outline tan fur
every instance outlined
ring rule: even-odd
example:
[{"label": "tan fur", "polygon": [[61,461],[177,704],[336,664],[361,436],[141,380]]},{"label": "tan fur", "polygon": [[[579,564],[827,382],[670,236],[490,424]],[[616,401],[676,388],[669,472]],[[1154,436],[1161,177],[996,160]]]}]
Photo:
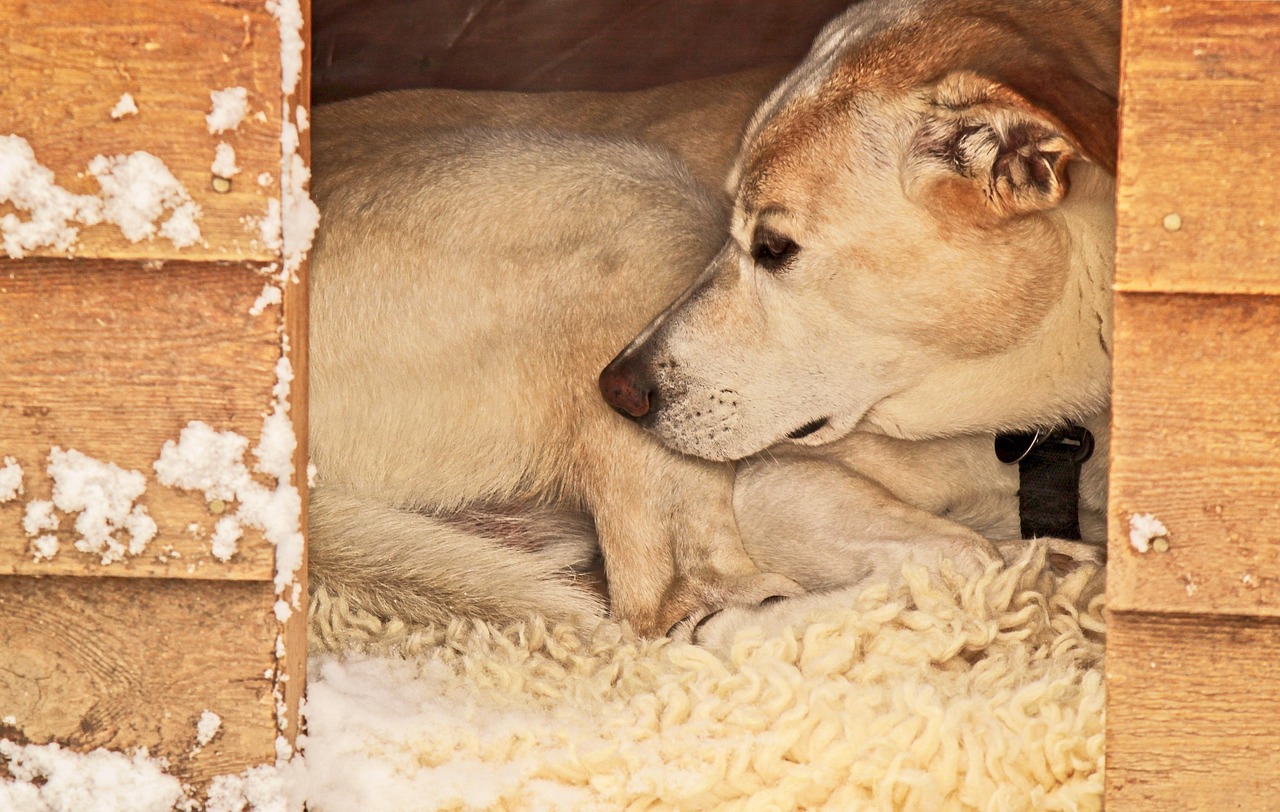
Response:
[{"label": "tan fur", "polygon": [[[1082,523],[1086,539],[1101,541],[1105,488],[1113,230],[1118,3],[1099,0],[866,0],[826,27],[810,55],[772,93],[750,123],[727,189],[735,197],[727,242],[696,284],[642,332],[610,366],[614,392],[644,387],[654,405],[639,420],[670,446],[709,459],[741,459],[734,499],[744,542],[758,566],[788,575],[808,589],[829,589],[897,571],[906,556],[983,557],[993,540],[1017,540],[1017,468],[998,463],[991,449],[995,432],[1079,421],[1091,427],[1101,443],[1082,478]],[[758,616],[791,617],[797,610],[784,604],[723,613],[699,629],[698,640],[724,643],[732,629]],[[788,245],[784,260],[771,260],[760,248]],[[822,427],[794,441],[787,436],[817,421]]]},{"label": "tan fur", "polygon": [[[311,442],[319,477],[311,500],[312,572],[316,580],[374,610],[419,622],[438,622],[460,614],[506,623],[538,612],[561,620],[601,611],[589,590],[573,587],[590,564],[596,541],[603,552],[612,612],[646,634],[663,633],[680,619],[724,604],[798,591],[788,579],[759,573],[743,552],[732,514],[732,467],[676,455],[605,407],[594,387],[596,374],[620,344],[681,290],[713,252],[723,221],[722,208],[670,154],[628,141],[531,131],[401,125],[391,130],[366,129],[358,140],[323,109],[316,117],[318,158],[313,192],[323,213],[312,269]],[[334,149],[346,137],[352,152]]]},{"label": "tan fur", "polygon": [[[757,110],[731,173],[722,147],[741,126],[761,76],[625,97],[396,93],[317,112],[317,194],[326,216],[315,255],[313,445],[322,476],[311,506],[316,579],[382,611],[429,622],[462,613],[502,622],[536,611],[560,618],[594,610],[589,593],[567,585],[584,567],[597,533],[617,613],[651,634],[684,617],[677,634],[717,644],[752,618],[783,623],[808,603],[757,603],[805,587],[846,601],[867,577],[892,577],[908,557],[936,567],[943,557],[974,573],[1018,536],[1016,473],[990,453],[993,432],[1075,418],[1092,427],[1101,445],[1084,474],[1082,521],[1087,539],[1100,535],[1105,485],[1116,22],[1113,2],[868,0],[828,26],[807,58]],[[623,357],[641,358],[655,378],[658,407],[645,423],[668,446],[711,460],[749,459],[732,467],[670,452],[603,406],[590,383],[609,355],[638,332]],[[670,159],[636,144],[604,138],[442,127],[476,123],[637,135],[680,152],[703,180],[729,175],[730,222]],[[456,513],[508,515],[516,504],[536,506],[522,537],[540,538],[533,556],[481,532],[459,532]],[[750,256],[757,227],[785,231],[802,249],[783,273],[762,273]],[[784,435],[820,416],[827,426],[794,443]],[[713,113],[691,125],[699,105]],[[974,126],[981,138],[953,139]]]}]

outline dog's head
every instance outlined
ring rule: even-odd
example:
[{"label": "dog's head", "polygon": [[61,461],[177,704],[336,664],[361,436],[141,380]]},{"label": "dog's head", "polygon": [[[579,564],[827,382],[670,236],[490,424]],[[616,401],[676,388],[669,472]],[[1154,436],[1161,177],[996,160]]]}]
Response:
[{"label": "dog's head", "polygon": [[703,275],[606,368],[600,379],[604,398],[677,449],[712,459],[741,458],[782,440],[815,445],[837,439],[858,426],[909,438],[1005,427],[1099,409],[1106,399],[1110,313],[1108,307],[1115,98],[1041,53],[1019,63],[1013,54],[994,60],[982,50],[1007,45],[983,18],[932,27],[885,22],[868,36],[863,13],[835,21],[820,37],[810,55],[763,106],[749,127],[729,185],[735,200],[729,238]]}]

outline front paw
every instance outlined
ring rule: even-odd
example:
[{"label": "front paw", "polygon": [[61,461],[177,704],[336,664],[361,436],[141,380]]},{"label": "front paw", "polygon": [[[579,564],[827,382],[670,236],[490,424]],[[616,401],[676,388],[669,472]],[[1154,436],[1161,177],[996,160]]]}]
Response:
[{"label": "front paw", "polygon": [[670,620],[666,636],[684,642],[692,642],[696,630],[724,611],[742,608],[755,608],[804,594],[804,590],[790,578],[774,573],[755,573],[747,575],[691,580],[679,584],[664,603],[668,609],[667,616]]}]

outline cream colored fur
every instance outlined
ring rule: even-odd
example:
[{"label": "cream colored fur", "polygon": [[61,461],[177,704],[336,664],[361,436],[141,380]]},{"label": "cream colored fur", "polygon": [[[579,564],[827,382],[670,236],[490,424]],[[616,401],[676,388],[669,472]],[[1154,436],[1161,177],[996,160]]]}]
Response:
[{"label": "cream colored fur", "polygon": [[311,502],[311,569],[317,580],[386,615],[432,623],[460,613],[503,623],[537,614],[563,619],[601,611],[591,591],[571,583],[584,577],[597,540],[603,553],[612,613],[647,634],[661,634],[686,615],[799,590],[787,578],[759,573],[742,550],[731,510],[732,467],[674,454],[606,408],[595,389],[595,376],[618,347],[693,278],[723,226],[720,204],[668,153],[626,141],[531,131],[405,128],[362,135],[359,161],[345,160],[329,140],[312,189],[324,215],[312,261],[311,442],[319,474]]},{"label": "cream colored fur", "polygon": [[[589,592],[570,585],[586,571],[594,536],[580,518],[590,513],[604,554],[614,614],[653,634],[684,618],[675,633],[717,645],[746,623],[790,623],[822,602],[849,603],[869,578],[894,578],[908,558],[936,569],[947,558],[969,575],[1018,547],[1016,470],[998,464],[990,447],[995,431],[1076,419],[1092,427],[1101,444],[1084,475],[1082,522],[1087,539],[1100,540],[1105,499],[1112,182],[1094,130],[1061,109],[1040,108],[1006,84],[975,71],[963,44],[939,45],[966,30],[988,49],[1010,30],[994,22],[998,14],[1029,15],[1053,38],[1080,31],[1106,89],[1114,84],[1111,3],[1030,2],[1025,7],[950,0],[941,3],[863,2],[826,29],[811,54],[758,110],[732,170],[730,221],[669,156],[610,136],[635,127],[684,154],[704,178],[717,176],[715,139],[738,131],[751,90],[726,93],[733,84],[681,86],[674,98],[729,98],[698,126],[665,123],[651,94],[640,117],[625,113],[628,97],[498,99],[498,116],[451,96],[435,123],[429,97],[391,94],[316,114],[317,196],[326,215],[315,255],[312,446],[322,475],[312,503],[312,570],[318,581],[383,614],[428,623],[459,613],[504,622],[535,612],[561,618],[599,611]],[[670,452],[605,408],[589,384],[612,352],[638,333],[626,352],[654,378],[657,406],[645,426],[670,447],[711,460],[742,459],[731,491],[732,467]],[[753,256],[764,228],[801,246],[783,272],[762,269]],[[435,127],[497,117],[510,124],[553,122],[594,136]],[[515,522],[532,555],[458,513]],[[820,417],[826,426],[795,442],[784,436]],[[765,597],[796,594],[799,585],[819,595],[757,606]],[[642,331],[644,321],[674,299],[676,303]],[[1090,558],[1079,546],[1057,544],[1059,550]],[[920,53],[944,62],[925,71]]]},{"label": "cream colored fur", "polygon": [[[1083,421],[1100,440],[1081,482],[1084,538],[1103,541],[1106,481],[1114,195],[1114,118],[1118,3],[1046,0],[1024,3],[870,1],[858,4],[820,34],[813,51],[763,104],[750,124],[728,183],[734,201],[727,241],[700,279],[636,338],[606,371],[603,387],[669,446],[707,459],[740,460],[734,501],[745,545],[758,565],[830,594],[728,611],[680,631],[712,644],[745,623],[786,623],[824,599],[848,604],[866,579],[893,576],[905,557],[981,562],[994,542],[1019,539],[1017,469],[997,462],[991,444],[996,431]],[[1064,552],[1089,554],[1082,545],[1059,545]],[[1073,103],[1098,109],[1082,116]]]}]

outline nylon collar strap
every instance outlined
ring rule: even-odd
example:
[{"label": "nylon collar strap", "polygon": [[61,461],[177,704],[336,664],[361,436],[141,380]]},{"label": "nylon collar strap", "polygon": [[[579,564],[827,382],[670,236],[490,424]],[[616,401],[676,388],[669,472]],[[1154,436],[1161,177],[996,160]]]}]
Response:
[{"label": "nylon collar strap", "polygon": [[1081,468],[1094,452],[1094,438],[1090,431],[1079,425],[1069,424],[1062,428],[999,434],[995,439],[995,452],[1001,463],[1018,465],[1020,478],[1019,499],[1021,534],[1024,539],[1046,537],[1074,540],[1081,539],[1079,520],[1079,496]]}]

